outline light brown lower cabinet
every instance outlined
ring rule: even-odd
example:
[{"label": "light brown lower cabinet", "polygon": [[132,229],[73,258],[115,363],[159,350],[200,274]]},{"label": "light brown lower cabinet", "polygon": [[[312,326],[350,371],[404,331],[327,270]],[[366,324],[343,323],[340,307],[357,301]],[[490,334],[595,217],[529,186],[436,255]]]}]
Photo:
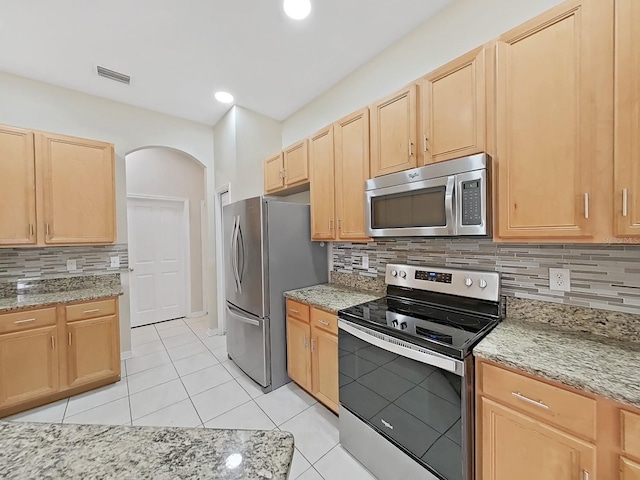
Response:
[{"label": "light brown lower cabinet", "polygon": [[476,363],[476,389],[478,397],[476,404],[476,480],[640,480],[640,436],[636,433],[640,427],[640,409],[635,408],[483,360]]},{"label": "light brown lower cabinet", "polygon": [[333,411],[338,413],[338,357],[337,316],[298,302],[287,300],[287,359],[288,373],[292,380],[310,393],[322,403]]},{"label": "light brown lower cabinet", "polygon": [[[94,301],[70,305],[60,304],[54,307],[27,309],[16,312],[0,314],[0,418],[64,398],[120,380],[120,347],[117,297],[106,300]],[[65,311],[70,307],[72,312],[78,308],[95,318],[70,321]],[[107,316],[98,316],[104,308],[115,313]]]}]

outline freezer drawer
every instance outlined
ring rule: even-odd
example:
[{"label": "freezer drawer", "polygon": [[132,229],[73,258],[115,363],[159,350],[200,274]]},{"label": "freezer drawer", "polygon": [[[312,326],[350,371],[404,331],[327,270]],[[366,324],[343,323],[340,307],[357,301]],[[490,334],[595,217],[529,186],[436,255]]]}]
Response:
[{"label": "freezer drawer", "polygon": [[227,343],[228,353],[232,360],[248,375],[259,384],[266,388],[271,382],[270,361],[268,348],[269,318],[259,318],[242,311],[230,303],[227,303],[226,314],[227,336]]}]

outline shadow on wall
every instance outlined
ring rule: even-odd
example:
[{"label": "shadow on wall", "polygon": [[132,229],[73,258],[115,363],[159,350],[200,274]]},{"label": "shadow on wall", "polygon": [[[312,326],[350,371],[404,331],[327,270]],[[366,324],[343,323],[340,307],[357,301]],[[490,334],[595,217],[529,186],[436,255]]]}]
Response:
[{"label": "shadow on wall", "polygon": [[150,146],[134,150],[125,156],[129,255],[131,271],[131,326],[137,326],[184,316],[193,317],[205,314],[208,309],[206,292],[210,283],[205,270],[207,251],[206,247],[209,237],[206,207],[206,181],[207,169],[199,160],[182,151],[167,147]]}]

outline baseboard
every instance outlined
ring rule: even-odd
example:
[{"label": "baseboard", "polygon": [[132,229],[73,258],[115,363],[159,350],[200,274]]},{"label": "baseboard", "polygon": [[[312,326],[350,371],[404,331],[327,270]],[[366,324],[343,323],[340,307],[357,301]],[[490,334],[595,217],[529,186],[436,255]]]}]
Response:
[{"label": "baseboard", "polygon": [[121,353],[121,360],[125,360],[128,359],[133,358],[133,351],[124,351],[122,352]]},{"label": "baseboard", "polygon": [[210,336],[218,336],[219,334],[219,329],[215,328],[217,329],[208,329],[207,331],[207,335]]},{"label": "baseboard", "polygon": [[186,318],[194,318],[201,317],[206,315],[206,312],[204,311],[201,311],[197,312],[193,312]]}]

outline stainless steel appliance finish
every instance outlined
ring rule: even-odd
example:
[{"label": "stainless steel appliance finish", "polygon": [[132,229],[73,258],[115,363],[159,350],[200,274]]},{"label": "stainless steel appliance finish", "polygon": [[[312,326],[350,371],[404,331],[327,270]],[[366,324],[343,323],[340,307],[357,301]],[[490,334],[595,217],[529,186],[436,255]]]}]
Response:
[{"label": "stainless steel appliance finish", "polygon": [[328,274],[326,248],[310,240],[310,214],[309,205],[281,202],[274,199],[256,197],[228,205],[223,208],[225,255],[225,281],[227,346],[229,357],[267,392],[290,381],[286,369],[285,300],[283,296],[284,291],[327,282]]},{"label": "stainless steel appliance finish", "polygon": [[419,478],[445,480],[472,480],[474,457],[474,380],[472,346],[498,323],[500,316],[499,277],[496,273],[391,264],[386,269],[387,297],[339,311],[340,441],[344,448],[382,480]]},{"label": "stainless steel appliance finish", "polygon": [[367,235],[374,237],[423,236],[456,236],[477,235],[486,236],[491,234],[491,157],[486,154],[478,154],[472,156],[451,160],[401,172],[387,175],[368,180],[365,187]]}]

